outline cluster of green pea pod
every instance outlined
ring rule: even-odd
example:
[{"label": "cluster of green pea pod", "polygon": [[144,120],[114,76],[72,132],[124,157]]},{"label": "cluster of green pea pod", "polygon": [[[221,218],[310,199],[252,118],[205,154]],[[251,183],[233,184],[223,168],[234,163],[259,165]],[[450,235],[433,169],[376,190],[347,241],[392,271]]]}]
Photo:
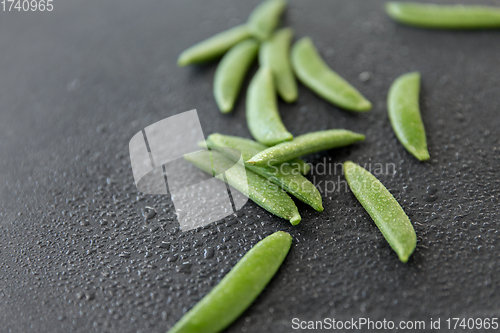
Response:
[{"label": "cluster of green pea pod", "polygon": [[[287,103],[295,102],[298,97],[296,77],[319,96],[337,106],[350,111],[359,112],[369,111],[372,105],[360,92],[330,68],[322,59],[309,37],[298,40],[292,47],[293,30],[289,28],[276,29],[286,5],[286,0],[266,0],[256,7],[250,15],[246,23],[220,33],[185,50],[177,59],[180,66],[202,63],[221,58],[215,74],[213,90],[216,102],[222,113],[231,112],[239,95],[243,81],[253,62],[258,56],[260,67],[249,84],[246,101],[246,120],[251,133],[256,141],[215,133],[209,136],[204,144],[212,151],[188,155],[186,159],[208,173],[213,173],[215,167],[223,170],[239,160],[239,155],[225,148],[234,148],[240,152],[246,167],[249,186],[249,198],[268,211],[290,221],[294,226],[301,221],[300,213],[288,193],[319,211],[323,211],[322,198],[317,188],[305,176],[311,167],[299,157],[323,150],[346,146],[364,140],[364,135],[341,129],[335,129],[309,133],[294,138],[281,121],[277,101],[278,95]],[[391,91],[390,119],[394,119],[396,133],[407,149],[420,159],[428,158],[425,134],[418,107],[419,74],[414,73],[397,80]],[[223,179],[238,190],[243,190],[239,174],[227,173]],[[412,93],[409,100],[408,92],[412,89]]]},{"label": "cluster of green pea pod", "polygon": [[[364,135],[341,129],[336,129],[309,133],[294,138],[286,129],[281,120],[277,105],[277,94],[288,104],[297,100],[298,92],[295,77],[319,96],[338,107],[351,111],[362,112],[371,110],[371,103],[323,61],[310,38],[304,37],[291,46],[294,31],[287,27],[274,32],[286,5],[286,0],[266,0],[253,10],[246,23],[216,35],[186,50],[179,56],[178,65],[182,66],[215,60],[223,56],[215,73],[214,96],[221,113],[232,112],[246,74],[258,55],[260,67],[248,86],[246,112],[248,127],[255,140],[213,133],[203,144],[212,150],[202,154],[185,155],[186,159],[208,174],[217,174],[216,170],[227,170],[241,157],[245,163],[249,198],[268,211],[289,221],[295,226],[302,219],[293,201],[282,189],[319,211],[323,210],[321,196],[316,187],[305,176],[311,167],[299,157],[316,152],[344,146],[365,140]],[[219,332],[228,326],[253,302],[277,271],[290,249],[292,238],[289,234],[279,231],[267,237],[252,248],[211,292],[183,317],[169,332]],[[369,172],[355,163],[348,161],[344,163],[345,176],[351,190],[372,218],[383,235],[402,262],[406,263],[416,247],[416,234],[406,214],[390,192]],[[405,2],[390,2],[386,4],[386,13],[399,23],[420,27],[438,29],[480,29],[500,27],[500,9],[483,6],[451,6]],[[414,72],[402,75],[391,85],[387,99],[388,116],[396,136],[407,151],[421,161],[429,159],[425,131],[419,107],[420,73]],[[242,189],[241,175],[227,173],[225,178],[217,176],[237,189]]]}]

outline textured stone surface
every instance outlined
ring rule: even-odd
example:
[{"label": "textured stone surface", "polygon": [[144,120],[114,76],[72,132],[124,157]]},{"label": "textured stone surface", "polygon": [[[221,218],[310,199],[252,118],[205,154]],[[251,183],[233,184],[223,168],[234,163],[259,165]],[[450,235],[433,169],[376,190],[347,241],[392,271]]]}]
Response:
[{"label": "textured stone surface", "polygon": [[[407,264],[401,264],[354,196],[342,186],[340,191],[323,195],[325,211],[320,214],[298,202],[304,220],[296,228],[249,202],[240,212],[206,228],[180,233],[169,197],[142,195],[135,190],[128,154],[128,140],[143,127],[185,110],[198,109],[205,135],[215,132],[249,137],[244,115],[244,93],[232,115],[220,115],[211,93],[215,65],[177,69],[175,59],[186,46],[243,21],[258,1],[227,1],[67,1],[55,1],[53,13],[0,13],[0,324],[4,332],[164,332],[208,292],[253,244],[277,230],[289,231],[295,239],[292,249],[275,278],[247,312],[229,328],[227,332],[290,332],[292,318],[317,321],[324,317],[427,321],[431,318],[500,316],[499,214],[500,98],[500,31],[456,32],[420,30],[391,23],[382,10],[382,1],[291,1],[283,23],[294,27],[297,37],[311,36],[327,62],[375,104],[371,113],[357,115],[335,108],[300,86],[300,99],[293,105],[279,104],[284,123],[294,135],[329,128],[345,128],[367,134],[367,142],[356,146],[306,157],[315,164],[326,158],[331,166],[349,159],[359,163],[395,163],[396,174],[378,176],[409,214],[418,236],[417,250]],[[416,69],[422,73],[421,109],[428,136],[431,161],[419,163],[395,140],[386,113],[386,92],[396,76]],[[316,175],[314,181],[321,187],[320,181],[343,179],[338,169],[336,174]],[[155,208],[156,214],[143,214],[147,206]],[[500,1],[481,2],[500,6]]]}]

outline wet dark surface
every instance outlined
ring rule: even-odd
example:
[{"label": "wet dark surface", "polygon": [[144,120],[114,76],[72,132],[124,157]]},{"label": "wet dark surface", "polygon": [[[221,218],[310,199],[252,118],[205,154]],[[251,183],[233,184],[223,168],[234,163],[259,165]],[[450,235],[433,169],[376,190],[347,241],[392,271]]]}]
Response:
[{"label": "wet dark surface", "polygon": [[[291,1],[283,23],[296,29],[296,37],[311,36],[327,62],[375,104],[371,113],[357,115],[340,110],[323,101],[301,86],[299,102],[280,106],[284,123],[294,135],[329,128],[345,128],[367,134],[365,144],[306,157],[312,164],[326,160],[331,167],[348,159],[362,164],[393,163],[396,173],[377,175],[409,214],[418,236],[417,249],[407,264],[401,264],[365,211],[341,182],[340,190],[323,194],[325,212],[318,213],[298,202],[303,221],[295,228],[250,202],[236,215],[199,230],[180,233],[169,197],[142,195],[135,188],[128,155],[128,140],[145,126],[183,111],[197,108],[205,135],[215,132],[250,137],[244,118],[244,95],[231,115],[220,115],[211,93],[215,65],[179,69],[174,65],[178,54],[193,43],[245,20],[257,1],[193,1],[55,1],[53,13],[0,13],[0,326],[2,332],[165,332],[224,276],[240,257],[262,238],[280,229],[294,236],[294,244],[281,269],[257,301],[226,331],[231,332],[292,332],[292,318],[304,320],[367,318],[374,320],[425,320],[427,329],[430,319],[454,317],[500,317],[499,213],[500,128],[500,31],[456,32],[420,30],[396,25],[383,14],[382,1]],[[422,73],[421,111],[427,131],[431,161],[419,163],[395,140],[386,113],[386,92],[395,77],[416,69]],[[339,170],[309,177],[325,192],[325,181],[343,181]],[[481,1],[500,6],[500,1]],[[145,207],[154,207],[156,215]]]}]

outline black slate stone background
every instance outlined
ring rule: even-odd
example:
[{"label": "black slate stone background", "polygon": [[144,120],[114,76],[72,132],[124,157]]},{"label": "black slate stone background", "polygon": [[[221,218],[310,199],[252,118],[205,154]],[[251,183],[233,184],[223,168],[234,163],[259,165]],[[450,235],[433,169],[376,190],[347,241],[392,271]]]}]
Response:
[{"label": "black slate stone background", "polygon": [[[440,318],[442,326],[448,317],[482,318],[500,316],[499,213],[500,31],[436,31],[416,29],[395,24],[383,12],[383,1],[291,0],[282,24],[295,28],[296,38],[310,35],[327,63],[362,92],[374,105],[372,112],[360,115],[337,109],[300,85],[300,99],[292,105],[279,104],[284,123],[294,135],[332,128],[344,128],[367,134],[366,143],[309,156],[305,159],[313,164],[327,160],[330,166],[350,159],[358,163],[394,163],[396,173],[377,175],[408,213],[418,236],[417,249],[407,264],[401,264],[365,211],[346,188],[322,196],[325,209],[321,214],[298,202],[303,221],[295,228],[250,202],[236,214],[201,229],[180,233],[169,196],[142,195],[134,187],[128,152],[128,140],[147,125],[181,112],[197,108],[205,135],[215,132],[250,137],[244,116],[244,92],[232,114],[220,115],[211,93],[215,64],[178,69],[175,63],[179,52],[196,42],[244,21],[258,1],[135,1],[130,0],[54,1],[54,12],[0,12],[0,327],[2,332],[164,332],[215,285],[259,239],[281,229],[295,238],[289,256],[262,295],[226,332],[291,332],[293,318],[304,320],[367,318],[374,320],[425,320]],[[401,74],[416,70],[422,73],[421,110],[427,133],[431,159],[423,164],[407,153],[394,136],[386,112],[386,95],[391,82]],[[309,176],[321,188],[327,180],[344,180],[340,170],[324,175]],[[480,0],[467,2],[500,5],[500,1]],[[156,216],[145,206],[154,207]]]}]

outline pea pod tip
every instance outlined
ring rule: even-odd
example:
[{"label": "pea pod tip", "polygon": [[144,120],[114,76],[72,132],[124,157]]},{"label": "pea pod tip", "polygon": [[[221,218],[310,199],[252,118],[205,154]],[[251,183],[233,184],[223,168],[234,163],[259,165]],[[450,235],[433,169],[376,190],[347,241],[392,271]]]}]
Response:
[{"label": "pea pod tip", "polygon": [[397,2],[386,2],[384,6],[387,13],[387,14],[391,15],[399,11],[399,7]]},{"label": "pea pod tip", "polygon": [[403,263],[407,263],[411,255],[411,252],[410,254],[400,255],[398,256],[401,262]]},{"label": "pea pod tip", "polygon": [[426,161],[430,159],[430,156],[428,151],[426,150],[415,151],[414,155],[418,160],[422,161]]},{"label": "pea pod tip", "polygon": [[344,169],[346,169],[352,167],[352,165],[355,163],[351,161],[345,161],[344,164]]},{"label": "pea pod tip", "polygon": [[298,213],[296,214],[290,219],[290,223],[295,226],[296,225],[298,225],[301,221],[301,217]]},{"label": "pea pod tip", "polygon": [[287,132],[275,137],[268,140],[261,140],[260,142],[268,146],[274,146],[281,143],[285,142],[292,141],[294,137],[293,136],[291,133]]},{"label": "pea pod tip", "polygon": [[230,103],[223,102],[219,102],[218,105],[218,107],[221,113],[225,114],[227,113],[231,113],[233,109],[233,105]]},{"label": "pea pod tip", "polygon": [[278,231],[274,233],[273,234],[277,236],[289,238],[291,240],[292,240],[292,236],[288,233],[284,231]]},{"label": "pea pod tip", "polygon": [[353,143],[360,142],[360,141],[364,141],[366,140],[366,136],[363,134],[352,132],[351,132]]},{"label": "pea pod tip", "polygon": [[184,67],[188,65],[189,65],[189,59],[183,55],[185,54],[183,53],[181,53],[178,58],[177,61],[177,66],[180,67]]},{"label": "pea pod tip", "polygon": [[293,92],[295,93],[291,94],[293,93],[286,94],[282,94],[282,99],[287,103],[293,103],[297,101],[298,97],[298,93]]},{"label": "pea pod tip", "polygon": [[369,101],[365,99],[358,104],[357,108],[359,112],[367,112],[371,110],[372,108],[372,103]]}]

